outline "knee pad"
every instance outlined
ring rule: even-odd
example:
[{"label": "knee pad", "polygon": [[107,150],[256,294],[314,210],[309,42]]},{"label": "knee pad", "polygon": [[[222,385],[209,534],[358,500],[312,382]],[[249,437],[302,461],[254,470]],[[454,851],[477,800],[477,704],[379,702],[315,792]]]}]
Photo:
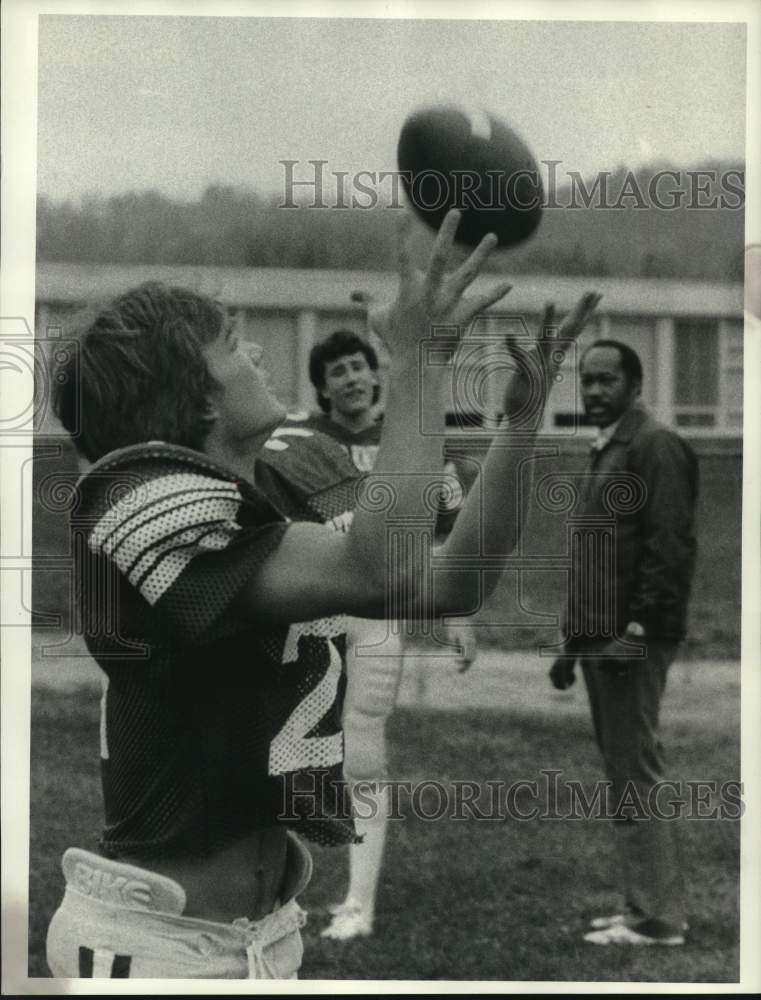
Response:
[{"label": "knee pad", "polygon": [[[388,634],[388,625],[385,621],[356,624],[347,635],[347,664],[348,684],[346,698],[346,712],[353,710],[368,716],[379,716],[382,720],[388,717],[395,705],[402,669],[401,645],[399,635]],[[380,644],[376,653],[371,647]]]}]

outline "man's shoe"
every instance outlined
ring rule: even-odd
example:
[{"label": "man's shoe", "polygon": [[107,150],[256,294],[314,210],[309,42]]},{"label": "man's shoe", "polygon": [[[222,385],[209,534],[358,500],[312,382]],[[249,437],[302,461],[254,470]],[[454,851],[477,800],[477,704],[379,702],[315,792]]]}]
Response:
[{"label": "man's shoe", "polygon": [[654,931],[651,926],[653,922],[645,920],[633,925],[628,923],[614,923],[603,929],[593,931],[584,935],[584,941],[597,945],[664,946],[684,946],[685,940],[683,933],[662,934]]},{"label": "man's shoe", "polygon": [[373,929],[373,921],[372,914],[364,910],[358,904],[345,904],[335,913],[331,922],[320,934],[324,938],[342,941],[370,935]]},{"label": "man's shoe", "polygon": [[614,926],[619,926],[634,922],[637,919],[626,913],[617,913],[609,915],[595,917],[590,920],[589,925],[593,930],[604,930]]},{"label": "man's shoe", "polygon": [[[632,926],[643,919],[630,913],[617,913],[615,914],[597,917],[590,919],[589,926],[595,930],[604,930],[613,926],[627,925]],[[683,921],[681,926],[683,931],[687,931],[689,928],[687,921]]]}]

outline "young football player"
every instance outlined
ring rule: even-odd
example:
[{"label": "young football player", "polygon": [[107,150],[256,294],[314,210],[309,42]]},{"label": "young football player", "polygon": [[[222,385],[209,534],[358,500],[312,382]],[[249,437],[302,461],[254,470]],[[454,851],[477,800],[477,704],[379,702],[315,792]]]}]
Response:
[{"label": "young football player", "polygon": [[[309,879],[310,857],[298,834],[323,844],[351,843],[356,839],[342,777],[341,699],[344,685],[340,655],[331,639],[346,631],[340,615],[386,617],[389,599],[403,592],[407,615],[429,613],[422,594],[428,570],[412,526],[412,560],[385,560],[386,512],[376,501],[371,480],[362,481],[351,532],[331,532],[321,524],[289,521],[251,481],[251,455],[285,416],[218,305],[192,292],[148,282],[96,313],[81,334],[79,351],[56,380],[56,412],[91,467],[80,482],[73,524],[81,624],[88,647],[104,673],[100,742],[105,820],[98,853],[71,847],[63,857],[66,893],[50,924],[47,944],[49,969],[58,977],[171,978],[291,978],[301,962],[299,893]],[[417,433],[423,396],[427,420],[442,423],[438,398],[444,372],[419,365],[419,344],[434,323],[457,327],[506,293],[504,282],[480,295],[465,295],[496,242],[488,237],[457,270],[446,272],[458,216],[453,212],[443,224],[424,274],[413,267],[407,235],[400,244],[398,293],[389,328],[393,356],[388,419],[375,465],[380,477],[393,477],[396,508],[414,525],[425,506],[418,474],[436,475],[438,455],[430,436]],[[484,491],[494,503],[492,512],[464,509],[446,545],[452,554],[469,551],[486,515],[491,552],[508,555],[521,527],[501,509],[515,472],[515,459],[499,448],[484,470]],[[435,613],[469,608],[473,596],[460,573],[437,573]]]}]

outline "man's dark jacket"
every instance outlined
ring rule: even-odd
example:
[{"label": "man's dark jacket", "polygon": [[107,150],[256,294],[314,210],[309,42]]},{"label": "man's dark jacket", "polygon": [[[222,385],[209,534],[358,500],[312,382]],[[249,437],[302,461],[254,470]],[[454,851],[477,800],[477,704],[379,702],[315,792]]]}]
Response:
[{"label": "man's dark jacket", "polygon": [[645,627],[647,637],[677,640],[685,637],[687,606],[695,562],[695,510],[698,488],[698,469],[695,454],[684,440],[637,405],[623,415],[610,441],[600,451],[593,451],[590,463],[579,484],[579,499],[573,514],[579,529],[572,546],[572,575],[569,605],[566,610],[565,629],[570,648],[587,638],[622,636],[629,621],[636,621]]}]

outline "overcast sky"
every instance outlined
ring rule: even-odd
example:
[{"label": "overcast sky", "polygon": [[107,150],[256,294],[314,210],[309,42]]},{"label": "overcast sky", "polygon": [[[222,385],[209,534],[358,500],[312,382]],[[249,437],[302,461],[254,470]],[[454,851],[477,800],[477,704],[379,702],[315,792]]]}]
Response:
[{"label": "overcast sky", "polygon": [[740,165],[744,156],[745,28],[733,24],[375,20],[161,17],[42,16],[39,23],[38,191],[55,198],[71,198],[89,191],[107,194],[151,187],[176,196],[193,198],[211,182],[243,184],[265,191],[283,191],[283,160],[327,159],[331,170],[393,170],[398,130],[410,109],[431,102],[461,102],[495,111],[516,127],[540,159],[562,160],[566,169],[590,172],[666,159],[685,167],[717,157]]}]

